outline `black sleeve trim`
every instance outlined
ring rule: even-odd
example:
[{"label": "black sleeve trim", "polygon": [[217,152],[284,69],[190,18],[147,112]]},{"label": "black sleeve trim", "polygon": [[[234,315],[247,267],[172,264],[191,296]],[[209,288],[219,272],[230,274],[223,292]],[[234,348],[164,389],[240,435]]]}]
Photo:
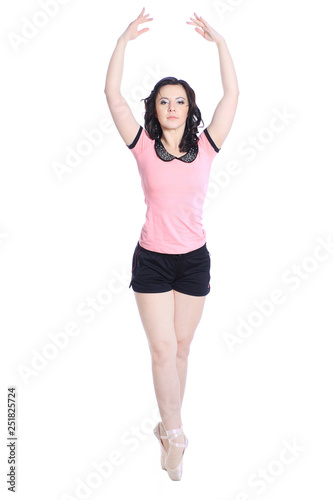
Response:
[{"label": "black sleeve trim", "polygon": [[220,151],[220,148],[218,148],[212,139],[208,132],[207,128],[203,130],[205,131],[204,132],[208,140],[214,149],[217,153]]},{"label": "black sleeve trim", "polygon": [[133,149],[137,143],[140,137],[141,133],[143,129],[143,128],[140,124],[140,127],[136,136],[134,140],[131,144],[127,146],[129,149]]}]

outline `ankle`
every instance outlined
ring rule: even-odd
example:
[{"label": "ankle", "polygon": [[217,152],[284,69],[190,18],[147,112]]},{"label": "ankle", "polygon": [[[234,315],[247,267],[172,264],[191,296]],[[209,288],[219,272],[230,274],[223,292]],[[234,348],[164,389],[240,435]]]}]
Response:
[{"label": "ankle", "polygon": [[180,448],[176,444],[177,443],[181,444],[185,444],[185,436],[184,431],[180,428],[176,428],[174,429],[166,430],[166,435],[169,442],[169,444],[175,444],[175,446],[175,447]]},{"label": "ankle", "polygon": [[165,426],[162,421],[161,423],[162,429],[169,435],[176,431],[177,430],[181,429],[183,432],[183,426],[181,422],[179,425],[169,426],[171,425]]},{"label": "ankle", "polygon": [[168,436],[176,433],[179,429],[182,430],[182,428],[180,427],[176,427],[178,428],[169,429],[165,429],[166,433]]}]

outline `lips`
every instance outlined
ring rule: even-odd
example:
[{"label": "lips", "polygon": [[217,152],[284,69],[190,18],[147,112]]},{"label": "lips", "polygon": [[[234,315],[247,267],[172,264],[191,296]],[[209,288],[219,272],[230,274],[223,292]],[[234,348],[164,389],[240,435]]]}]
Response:
[{"label": "lips", "polygon": [[177,119],[177,117],[173,116],[169,116],[168,119]]}]

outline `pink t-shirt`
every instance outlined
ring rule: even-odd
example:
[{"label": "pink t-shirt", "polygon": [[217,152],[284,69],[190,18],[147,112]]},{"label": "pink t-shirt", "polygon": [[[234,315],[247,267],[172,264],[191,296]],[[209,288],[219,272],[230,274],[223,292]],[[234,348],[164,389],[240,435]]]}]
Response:
[{"label": "pink t-shirt", "polygon": [[145,249],[162,253],[177,254],[190,252],[203,246],[206,241],[206,232],[202,225],[202,218],[203,206],[207,191],[211,166],[213,159],[220,150],[215,144],[205,128],[199,135],[197,146],[184,153],[183,160],[175,157],[168,153],[159,139],[151,140],[145,129],[141,126],[132,144],[128,146],[136,160],[147,207],[146,214],[146,220],[142,228],[139,240],[139,244]]}]

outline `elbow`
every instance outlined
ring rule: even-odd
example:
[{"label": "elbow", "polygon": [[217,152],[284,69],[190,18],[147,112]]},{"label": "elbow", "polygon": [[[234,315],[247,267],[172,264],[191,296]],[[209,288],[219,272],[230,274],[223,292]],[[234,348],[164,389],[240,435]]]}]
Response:
[{"label": "elbow", "polygon": [[109,86],[105,86],[104,92],[108,97],[108,95],[112,95],[113,93],[113,91],[111,87]]},{"label": "elbow", "polygon": [[115,99],[121,97],[121,93],[120,90],[106,87],[104,91],[106,97],[111,99],[111,98]]},{"label": "elbow", "polygon": [[240,93],[238,85],[236,84],[231,90],[230,88],[230,93],[236,97],[238,97]]},{"label": "elbow", "polygon": [[226,97],[231,99],[238,100],[238,97],[240,93],[239,90],[233,90],[225,92],[224,91],[223,98]]}]

